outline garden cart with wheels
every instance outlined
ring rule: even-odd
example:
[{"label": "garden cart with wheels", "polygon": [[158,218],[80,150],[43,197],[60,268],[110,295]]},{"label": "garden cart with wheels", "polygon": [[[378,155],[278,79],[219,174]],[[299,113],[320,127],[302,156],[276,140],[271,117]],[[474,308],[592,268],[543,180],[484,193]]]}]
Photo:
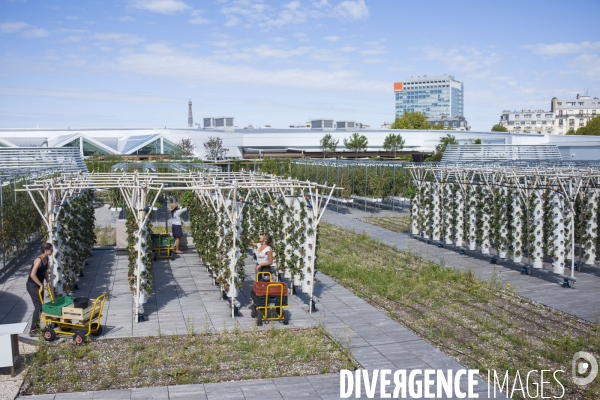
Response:
[{"label": "garden cart with wheels", "polygon": [[159,258],[168,258],[175,259],[175,238],[168,234],[162,234],[152,234],[151,237],[153,243],[154,261],[155,261]]},{"label": "garden cart with wheels", "polygon": [[103,308],[106,298],[106,294],[102,294],[93,300],[85,298],[77,298],[73,300],[71,297],[67,296],[60,297],[55,300],[49,287],[47,287],[51,301],[44,304],[42,294],[40,291],[40,298],[43,303],[41,317],[41,322],[45,324],[43,331],[43,336],[46,341],[54,341],[59,334],[72,336],[76,344],[82,344],[90,335],[95,336],[100,336],[102,332],[101,320]]},{"label": "garden cart with wheels", "polygon": [[251,316],[256,319],[257,326],[262,326],[264,321],[281,321],[284,325],[288,325],[291,315],[289,311],[283,309],[288,307],[288,288],[283,282],[259,282],[254,283],[253,289],[251,293],[251,298],[253,303],[251,306]]}]

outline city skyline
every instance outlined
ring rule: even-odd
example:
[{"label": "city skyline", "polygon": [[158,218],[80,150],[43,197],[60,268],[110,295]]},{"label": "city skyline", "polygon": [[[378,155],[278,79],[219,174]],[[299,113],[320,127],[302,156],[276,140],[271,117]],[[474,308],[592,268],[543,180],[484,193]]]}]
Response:
[{"label": "city skyline", "polygon": [[207,116],[234,115],[236,125],[284,127],[317,118],[359,121],[375,128],[394,119],[395,103],[393,84],[409,76],[449,74],[464,83],[464,114],[474,131],[490,130],[505,109],[548,109],[551,97],[573,98],[587,89],[590,96],[600,96],[600,36],[594,23],[600,14],[600,3],[591,0],[582,2],[583,13],[564,13],[558,1],[522,3],[511,1],[500,4],[469,1],[423,3],[344,1],[293,1],[284,3],[243,0],[204,2],[181,0],[136,0],[95,3],[0,0],[0,128],[127,127],[187,127],[188,101],[193,101],[194,123]]}]

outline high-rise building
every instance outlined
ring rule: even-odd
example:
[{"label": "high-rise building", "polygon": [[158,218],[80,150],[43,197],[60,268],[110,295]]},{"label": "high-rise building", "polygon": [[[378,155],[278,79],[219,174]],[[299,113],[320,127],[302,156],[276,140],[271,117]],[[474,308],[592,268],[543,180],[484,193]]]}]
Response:
[{"label": "high-rise building", "polygon": [[464,116],[464,88],[463,83],[455,80],[453,76],[449,75],[440,75],[438,76],[419,76],[406,79],[405,82],[394,82],[394,88],[396,105],[395,110],[396,116],[400,116],[405,112],[420,112],[428,117],[434,117],[438,118],[443,116],[452,117]]},{"label": "high-rise building", "polygon": [[190,98],[188,105],[189,106],[188,115],[188,127],[193,127],[193,122],[192,107],[192,103]]}]

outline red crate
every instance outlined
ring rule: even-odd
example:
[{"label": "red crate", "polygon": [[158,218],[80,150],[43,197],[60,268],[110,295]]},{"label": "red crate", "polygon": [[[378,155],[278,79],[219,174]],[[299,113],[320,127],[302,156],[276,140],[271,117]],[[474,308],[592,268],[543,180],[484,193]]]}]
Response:
[{"label": "red crate", "polygon": [[274,296],[281,296],[281,290],[283,290],[283,296],[288,296],[288,287],[284,283],[278,282],[254,282],[253,292],[258,296],[262,297],[266,295],[267,290],[267,286],[269,286],[269,297]]}]

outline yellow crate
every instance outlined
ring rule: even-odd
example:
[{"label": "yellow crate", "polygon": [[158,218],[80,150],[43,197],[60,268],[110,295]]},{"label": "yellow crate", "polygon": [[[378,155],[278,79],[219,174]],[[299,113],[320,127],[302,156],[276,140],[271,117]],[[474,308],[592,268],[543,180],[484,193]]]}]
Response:
[{"label": "yellow crate", "polygon": [[93,309],[93,304],[88,307],[84,309],[80,308],[70,307],[62,307],[62,318],[65,319],[80,320],[80,321],[84,320],[88,320],[91,316]]}]

